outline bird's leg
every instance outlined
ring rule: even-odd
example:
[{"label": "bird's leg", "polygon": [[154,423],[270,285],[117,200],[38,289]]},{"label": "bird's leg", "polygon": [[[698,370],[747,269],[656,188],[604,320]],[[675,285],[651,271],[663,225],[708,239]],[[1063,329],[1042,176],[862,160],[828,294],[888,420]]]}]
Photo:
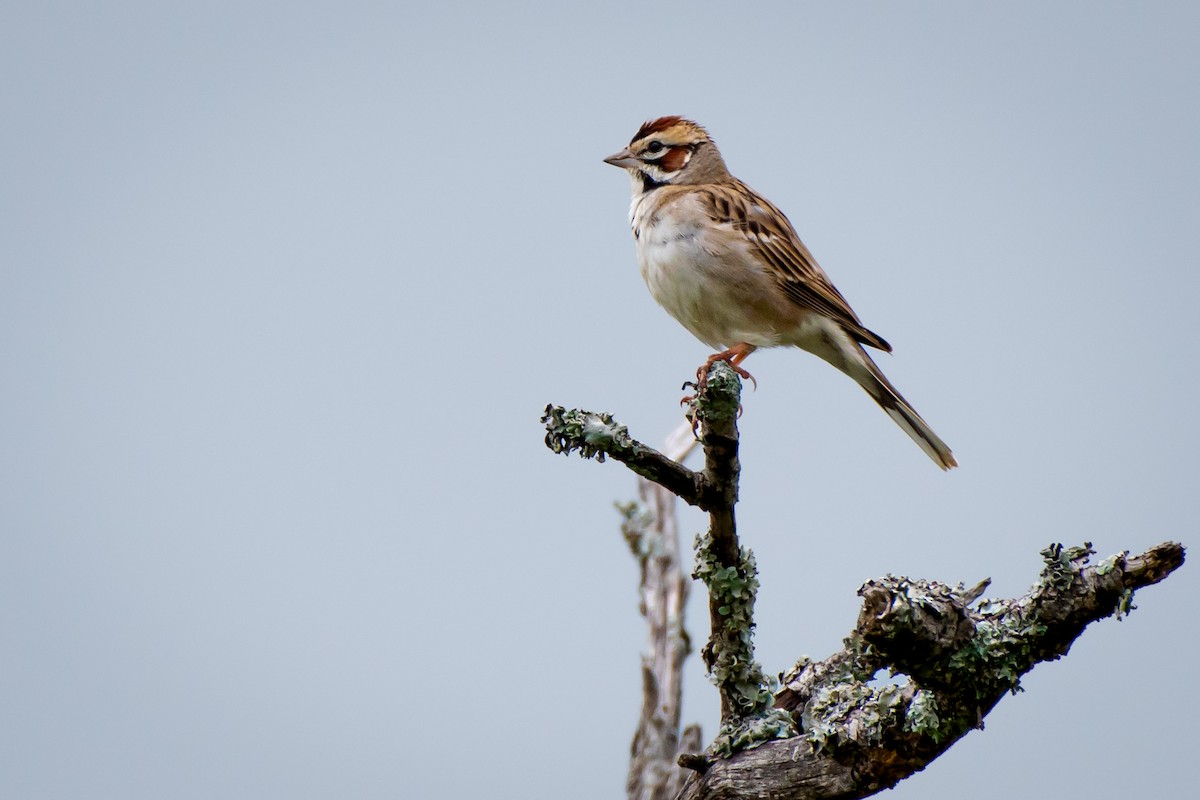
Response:
[{"label": "bird's leg", "polygon": [[756,390],[757,382],[751,374],[739,366],[757,347],[747,343],[739,343],[724,351],[716,353],[708,357],[705,362],[697,371],[698,391],[702,391],[706,385],[709,370],[716,361],[726,361],[741,378],[750,380]]},{"label": "bird's leg", "polygon": [[[757,347],[747,343],[739,343],[724,351],[709,356],[704,363],[697,371],[697,383],[686,382],[683,386],[684,390],[690,387],[696,389],[696,394],[686,396],[680,400],[681,405],[689,405],[688,417],[692,424],[693,435],[699,440],[698,429],[700,420],[696,412],[696,402],[706,387],[709,370],[716,361],[726,361],[737,374],[743,379],[749,380],[757,390],[757,383],[754,377],[747,371],[739,366]],[[742,408],[740,404],[736,415],[741,416]]]}]

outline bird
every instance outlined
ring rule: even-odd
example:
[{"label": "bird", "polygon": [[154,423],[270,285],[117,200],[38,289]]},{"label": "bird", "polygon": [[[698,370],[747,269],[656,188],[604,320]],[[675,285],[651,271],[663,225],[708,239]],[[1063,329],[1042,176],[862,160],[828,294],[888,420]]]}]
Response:
[{"label": "bird", "polygon": [[716,350],[697,371],[701,383],[714,362],[727,361],[743,378],[754,379],[740,364],[756,349],[783,346],[799,347],[823,359],[857,382],[941,469],[947,470],[958,465],[950,449],[894,387],[864,349],[864,345],[890,354],[892,345],[865,326],[801,240],[788,218],[772,203],[731,174],[714,140],[702,125],[680,116],[666,116],[644,122],[625,148],[603,160],[627,171],[632,180],[632,200],[629,215],[641,274],[655,301],[705,345]]}]

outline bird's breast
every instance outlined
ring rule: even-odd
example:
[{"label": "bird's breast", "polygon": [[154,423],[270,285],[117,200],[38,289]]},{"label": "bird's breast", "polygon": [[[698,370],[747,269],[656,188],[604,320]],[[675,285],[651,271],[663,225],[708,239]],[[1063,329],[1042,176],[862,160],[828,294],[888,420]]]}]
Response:
[{"label": "bird's breast", "polygon": [[710,241],[711,236],[702,222],[666,215],[645,221],[636,232],[639,265],[642,276],[654,300],[701,341],[715,348],[737,341],[735,330],[741,327],[737,318],[741,312],[735,299],[731,296],[729,282],[733,275],[717,243]]},{"label": "bird's breast", "polygon": [[714,224],[695,195],[684,193],[656,197],[657,192],[636,198],[631,209],[631,223],[636,240],[640,272],[654,300],[698,339],[714,349],[744,342],[760,346],[772,346],[779,343],[777,300],[781,295],[759,261],[751,257],[744,237],[727,227]]},{"label": "bird's breast", "polygon": [[655,299],[672,313],[685,310],[689,304],[697,302],[704,289],[706,271],[703,267],[705,254],[699,245],[700,235],[692,226],[659,222],[642,226],[637,232],[639,265],[642,276]]}]

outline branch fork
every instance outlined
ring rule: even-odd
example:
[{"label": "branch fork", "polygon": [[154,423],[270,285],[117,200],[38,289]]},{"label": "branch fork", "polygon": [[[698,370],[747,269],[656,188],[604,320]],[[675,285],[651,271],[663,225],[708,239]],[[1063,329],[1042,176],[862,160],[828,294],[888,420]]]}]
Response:
[{"label": "branch fork", "polygon": [[[741,382],[729,364],[716,361],[693,402],[692,414],[705,455],[705,468],[697,473],[681,463],[695,443],[686,424],[667,445],[668,455],[635,440],[608,414],[546,406],[546,444],[553,452],[620,461],[640,476],[639,503],[622,506],[622,531],[641,567],[642,609],[650,631],[650,650],[643,660],[643,709],[632,752],[627,795],[638,800],[776,798],[847,800],[869,796],[924,768],[970,730],[982,727],[984,717],[1007,693],[1020,691],[1020,678],[1039,662],[1060,658],[1091,621],[1130,613],[1134,590],[1162,581],[1185,561],[1184,546],[1168,541],[1138,555],[1119,553],[1092,564],[1090,542],[1073,548],[1054,543],[1042,551],[1043,571],[1026,595],[1010,599],[982,599],[988,580],[969,587],[890,575],[866,582],[858,591],[864,605],[843,649],[818,662],[804,656],[777,681],[766,675],[753,656],[753,603],[758,584],[753,554],[739,544],[734,510],[738,497],[738,417]],[[682,666],[691,646],[682,622],[687,593],[674,518],[675,496],[710,513],[708,533],[697,537],[693,576],[708,587],[711,635],[701,654],[721,697],[721,729],[713,743],[701,754],[699,728],[678,729]]]},{"label": "branch fork", "polygon": [[709,589],[712,634],[702,652],[710,677],[720,691],[722,730],[714,749],[721,756],[770,738],[796,734],[789,715],[770,713],[775,685],[753,658],[753,602],[758,584],[753,555],[738,544],[735,514],[739,475],[737,418],[740,410],[741,379],[733,366],[721,360],[711,364],[692,401],[692,420],[705,454],[705,470],[696,472],[656,450],[637,441],[608,414],[548,406],[541,421],[547,426],[546,445],[556,453],[578,452],[584,458],[614,457],[642,476],[710,514],[709,532],[696,540],[696,567],[691,577],[702,580]]}]

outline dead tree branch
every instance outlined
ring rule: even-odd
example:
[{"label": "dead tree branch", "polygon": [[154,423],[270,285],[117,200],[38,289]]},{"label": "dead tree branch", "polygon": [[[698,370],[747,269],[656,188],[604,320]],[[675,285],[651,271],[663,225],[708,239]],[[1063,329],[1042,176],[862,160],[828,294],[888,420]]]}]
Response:
[{"label": "dead tree branch", "polygon": [[[1039,662],[1060,658],[1090,622],[1131,611],[1132,591],[1161,581],[1184,562],[1184,546],[1169,541],[1137,556],[1119,554],[1090,565],[1091,545],[1075,548],[1053,545],[1042,552],[1046,564],[1031,591],[1015,599],[974,603],[980,590],[891,576],[868,582],[859,590],[864,602],[856,630],[847,638],[845,648],[820,663],[802,659],[787,676],[775,701],[800,719],[801,735],[794,739],[769,743],[712,763],[706,771],[690,777],[679,797],[683,800],[758,798],[851,800],[869,796],[924,768],[970,730],[982,727],[983,718],[1006,693],[1019,691],[1019,678]],[[904,679],[895,684],[873,685],[869,681],[882,669]]]},{"label": "dead tree branch", "polygon": [[[703,747],[698,725],[680,731],[683,668],[692,647],[684,625],[686,603],[690,586],[681,555],[675,509],[676,497],[666,489],[643,477],[638,478],[638,500],[618,507],[623,516],[621,530],[640,568],[640,611],[648,626],[648,647],[642,658],[643,705],[632,744],[626,790],[628,800],[669,800],[677,794],[687,774],[676,765],[681,753],[694,753]],[[682,462],[697,444],[690,425],[684,422],[668,439],[663,451],[670,459]]]},{"label": "dead tree branch", "polygon": [[[737,499],[737,416],[740,382],[730,368],[718,361],[693,409],[707,461],[703,472],[694,472],[670,457],[635,441],[610,415],[546,407],[546,443],[554,452],[620,460],[649,482],[641,485],[642,506],[626,506],[623,530],[642,568],[642,607],[650,632],[650,647],[643,663],[644,703],[631,759],[628,795],[639,800],[756,798],[852,800],[869,796],[924,768],[970,730],[982,727],[984,717],[1006,693],[1020,691],[1019,679],[1039,662],[1060,658],[1090,622],[1131,611],[1134,590],[1162,580],[1184,562],[1184,546],[1169,541],[1135,557],[1123,552],[1091,565],[1092,546],[1066,547],[1055,543],[1042,552],[1045,567],[1029,592],[1015,599],[979,601],[988,581],[971,588],[890,575],[861,586],[862,612],[843,649],[820,662],[802,658],[783,678],[783,688],[773,695],[775,684],[753,659],[753,605],[757,581],[753,555],[738,543],[734,510]],[[694,577],[704,581],[710,593],[711,638],[703,649],[704,660],[721,695],[722,727],[715,741],[700,755],[698,728],[679,733],[680,674],[689,648],[682,621],[686,592],[674,523],[674,505],[667,491],[710,513],[710,531],[697,539]],[[892,674],[890,683],[875,680],[882,670]],[[689,774],[668,765],[674,756]]]},{"label": "dead tree branch", "polygon": [[584,458],[595,458],[602,463],[608,456],[623,463],[639,476],[662,486],[687,503],[708,510],[718,499],[702,474],[696,473],[656,450],[630,437],[626,427],[617,423],[610,414],[573,409],[568,410],[560,406],[548,405],[542,418],[547,430],[545,442],[553,452],[565,454],[577,452]]},{"label": "dead tree branch", "polygon": [[626,428],[616,423],[611,415],[548,406],[542,420],[547,429],[546,444],[555,452],[566,454],[576,451],[585,458],[610,456],[710,514],[709,532],[697,540],[696,566],[692,576],[705,582],[710,594],[711,637],[701,653],[720,694],[722,727],[712,750],[720,756],[768,739],[795,734],[791,716],[772,709],[775,684],[753,657],[753,605],[758,582],[753,554],[738,544],[734,509],[737,499],[739,466],[737,457],[738,435],[736,424],[740,403],[741,380],[728,364],[718,361],[710,368],[704,389],[695,398],[693,414],[706,457],[705,471],[696,473],[630,437]]}]

